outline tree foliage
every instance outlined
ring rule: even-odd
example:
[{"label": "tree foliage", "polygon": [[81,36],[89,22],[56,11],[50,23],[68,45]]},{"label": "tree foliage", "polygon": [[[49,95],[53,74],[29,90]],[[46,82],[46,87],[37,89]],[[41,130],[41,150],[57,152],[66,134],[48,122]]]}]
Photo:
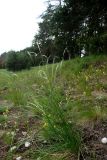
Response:
[{"label": "tree foliage", "polygon": [[24,69],[29,69],[31,65],[31,63],[29,59],[29,56],[27,54],[23,53],[20,52],[20,53],[13,51],[12,51],[8,52],[8,54],[6,64],[7,69],[13,71],[18,71]]},{"label": "tree foliage", "polygon": [[41,49],[41,53],[49,57],[50,56],[54,57],[55,56],[59,57],[59,59],[63,59],[63,52],[66,47],[68,49],[70,53],[70,57],[74,57],[81,54],[81,49],[85,48],[87,54],[94,53],[101,53],[106,51],[107,49],[106,45],[107,39],[107,9],[105,1],[97,0],[89,0],[91,1],[83,0],[64,0],[61,4],[61,0],[59,4],[60,5],[52,5],[51,0],[50,0],[47,9],[41,16],[42,20],[43,21],[39,23],[39,32],[36,36],[35,34],[34,43],[34,47],[38,42],[39,44]]}]

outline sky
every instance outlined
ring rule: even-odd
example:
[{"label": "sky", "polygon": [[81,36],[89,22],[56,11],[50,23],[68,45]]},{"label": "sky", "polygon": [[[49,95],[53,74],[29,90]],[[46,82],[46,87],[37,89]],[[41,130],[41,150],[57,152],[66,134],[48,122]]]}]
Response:
[{"label": "sky", "polygon": [[38,31],[38,24],[37,24],[40,20],[40,16],[46,9],[46,4],[44,1],[46,0],[0,0],[0,54],[6,51],[13,50],[17,51],[25,48],[31,46],[34,36]]}]

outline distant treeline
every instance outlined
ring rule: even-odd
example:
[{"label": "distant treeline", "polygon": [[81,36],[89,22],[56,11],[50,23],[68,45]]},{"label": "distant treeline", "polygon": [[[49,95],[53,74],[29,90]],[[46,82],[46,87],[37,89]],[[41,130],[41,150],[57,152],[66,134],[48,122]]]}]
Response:
[{"label": "distant treeline", "polygon": [[[62,58],[67,59],[76,57],[81,55],[81,50],[85,49],[85,55],[107,53],[107,8],[106,1],[98,0],[88,0],[90,1],[84,0],[55,0],[59,2],[59,5],[57,2],[56,5],[52,5],[52,0],[50,0],[49,2],[48,0],[48,5],[46,10],[41,16],[42,21],[39,24],[39,31],[34,37],[31,47],[25,49],[20,51],[20,52],[11,51],[7,53],[4,53],[0,58],[0,66],[2,67],[6,67],[11,70],[10,66],[14,66],[15,67],[12,67],[13,70],[18,70],[26,68],[30,68],[30,66],[36,66],[40,64],[44,64],[44,61],[46,61],[46,57],[48,58],[50,63],[52,62],[55,57],[59,62]],[[15,66],[13,64],[14,62]],[[8,58],[3,58],[6,57]]]},{"label": "distant treeline", "polygon": [[36,54],[37,50],[33,50],[35,49],[32,47],[28,47],[28,48],[18,51],[14,51],[12,50],[8,52],[3,52],[5,53],[1,54],[0,59],[0,67],[1,69],[5,68],[12,71],[18,71],[24,69],[30,69],[30,67],[36,66],[40,65],[41,60],[41,56],[38,52],[38,54]]}]

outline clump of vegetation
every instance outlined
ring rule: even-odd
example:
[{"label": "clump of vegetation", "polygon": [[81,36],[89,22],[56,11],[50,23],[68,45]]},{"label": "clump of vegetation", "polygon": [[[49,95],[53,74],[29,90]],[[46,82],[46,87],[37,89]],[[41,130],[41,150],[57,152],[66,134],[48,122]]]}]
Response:
[{"label": "clump of vegetation", "polygon": [[32,104],[32,106],[39,110],[42,116],[43,120],[43,132],[44,137],[52,143],[55,143],[62,146],[62,149],[71,149],[74,153],[78,153],[81,147],[81,137],[79,131],[78,129],[77,131],[76,124],[73,122],[69,123],[64,110],[63,109],[64,105],[67,107],[66,105],[65,98],[61,96],[59,92],[56,88],[55,85],[53,87],[54,82],[52,80],[51,83],[52,83],[51,85],[47,76],[47,81],[48,81],[51,88],[46,88],[48,87],[44,88],[49,90],[47,91],[46,91],[48,95],[42,99],[35,101],[37,100],[34,100],[34,104]]},{"label": "clump of vegetation", "polygon": [[18,71],[24,69],[30,69],[31,65],[31,62],[29,57],[27,53],[17,53],[13,51],[10,51],[7,56],[6,64],[6,68],[9,70],[14,71]]}]

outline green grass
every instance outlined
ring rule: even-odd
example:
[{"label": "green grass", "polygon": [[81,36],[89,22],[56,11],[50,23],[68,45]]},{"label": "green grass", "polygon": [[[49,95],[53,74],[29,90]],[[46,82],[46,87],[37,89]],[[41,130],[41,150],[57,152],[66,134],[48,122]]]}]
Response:
[{"label": "green grass", "polygon": [[[26,108],[26,112],[30,111],[34,113],[34,115],[40,118],[42,123],[41,128],[39,133],[39,137],[45,141],[50,144],[42,148],[38,148],[38,153],[36,156],[33,150],[29,152],[33,152],[32,159],[35,158],[41,157],[41,159],[45,159],[48,157],[53,160],[55,157],[50,155],[52,154],[60,152],[66,153],[64,151],[73,153],[78,156],[81,151],[83,146],[82,141],[82,135],[81,128],[84,124],[89,122],[96,123],[96,121],[101,121],[106,119],[107,110],[106,107],[107,102],[106,97],[107,84],[106,80],[107,72],[107,58],[104,54],[99,56],[92,56],[81,58],[76,58],[76,59],[59,63],[33,68],[29,70],[14,73],[4,70],[0,70],[0,96],[2,100],[7,101],[13,104],[13,107],[20,107],[22,110]],[[5,109],[0,109],[0,113],[5,112]],[[40,155],[39,151],[43,150]]]}]

